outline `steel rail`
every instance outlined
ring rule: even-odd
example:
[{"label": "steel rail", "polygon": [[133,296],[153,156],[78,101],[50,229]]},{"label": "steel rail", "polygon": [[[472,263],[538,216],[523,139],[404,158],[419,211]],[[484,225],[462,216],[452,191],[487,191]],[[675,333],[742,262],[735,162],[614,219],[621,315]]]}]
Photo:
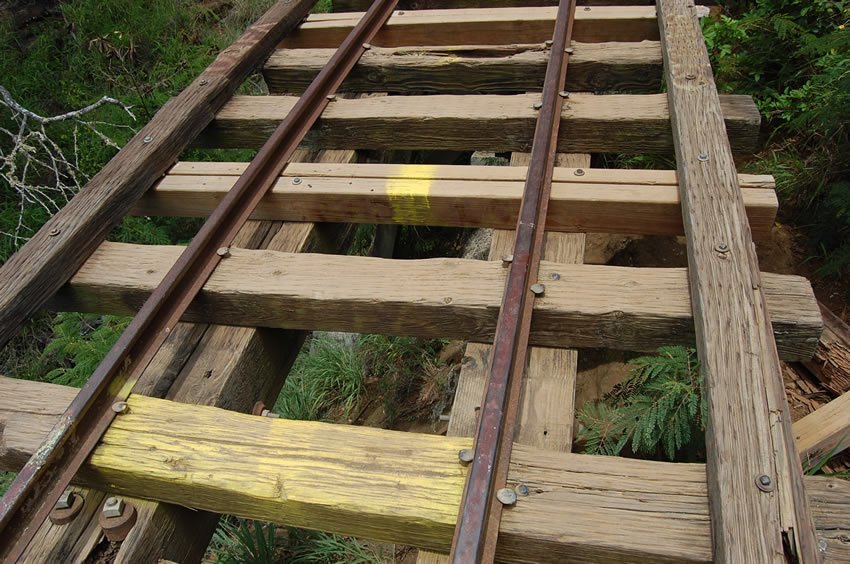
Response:
[{"label": "steel rail", "polygon": [[563,101],[569,93],[563,92],[569,59],[576,0],[560,0],[543,89],[542,103],[536,124],[526,182],[517,226],[515,243],[492,350],[485,397],[480,413],[474,454],[464,490],[450,558],[454,564],[494,561],[502,506],[495,494],[497,484],[502,487],[506,482],[521,393],[522,376],[527,364],[529,335],[534,299],[531,286],[536,283],[545,235],[545,228]]},{"label": "steel rail", "polygon": [[255,207],[288,164],[295,150],[331,100],[334,93],[366,50],[370,41],[391,15],[398,0],[375,0],[372,5],[251,162],[234,186],[216,208],[149,298],[44,441],[18,475],[0,502],[0,554],[4,562],[14,562],[18,559],[73,477],[94,449],[114,418],[126,409],[125,399],[160,346],[196,296],[220,261],[227,258],[228,247]]}]

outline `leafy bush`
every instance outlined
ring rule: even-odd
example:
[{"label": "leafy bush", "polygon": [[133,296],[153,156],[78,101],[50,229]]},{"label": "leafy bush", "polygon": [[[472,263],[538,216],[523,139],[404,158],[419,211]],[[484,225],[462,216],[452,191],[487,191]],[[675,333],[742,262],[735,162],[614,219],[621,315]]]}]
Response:
[{"label": "leafy bush", "polygon": [[585,405],[577,415],[582,426],[577,438],[585,444],[585,451],[593,454],[618,455],[627,447],[634,453],[655,458],[662,454],[670,460],[697,459],[704,448],[704,424],[707,416],[703,390],[703,385],[695,350],[677,346],[659,348],[657,355],[640,357],[630,361],[632,365],[628,379],[604,397],[604,401]]},{"label": "leafy bush", "polygon": [[98,316],[75,313],[58,313],[55,319],[53,340],[45,348],[44,355],[58,355],[60,366],[48,372],[42,379],[58,384],[80,387],[85,383],[117,340],[129,322],[128,318],[112,316]]},{"label": "leafy bush", "polygon": [[839,276],[850,272],[850,133],[850,31],[847,27],[850,16],[850,0],[816,0],[805,2],[793,0],[757,0],[740,3],[731,16],[725,16],[716,21],[704,20],[704,31],[719,86],[726,91],[751,94],[764,116],[769,134],[768,147],[757,161],[748,166],[751,171],[775,174],[777,187],[787,206],[794,214],[793,222],[806,228],[813,244],[811,252],[824,262],[819,274]]}]

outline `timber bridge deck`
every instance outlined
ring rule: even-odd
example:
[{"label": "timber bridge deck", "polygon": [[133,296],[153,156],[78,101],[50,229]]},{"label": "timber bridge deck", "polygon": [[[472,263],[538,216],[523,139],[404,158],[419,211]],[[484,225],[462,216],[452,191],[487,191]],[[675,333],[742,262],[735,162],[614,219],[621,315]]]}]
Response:
[{"label": "timber bridge deck", "polygon": [[[199,561],[222,513],[419,547],[419,562],[455,561],[723,561],[727,562],[850,561],[850,487],[841,480],[804,476],[785,398],[780,361],[811,359],[822,329],[821,314],[807,279],[759,272],[753,240],[769,236],[778,205],[772,177],[737,174],[734,159],[757,148],[760,116],[748,96],[718,95],[698,22],[699,8],[684,0],[627,6],[503,0],[336,1],[351,12],[309,15],[311,0],[281,0],[150,121],[88,185],[0,270],[0,343],[40,308],[137,316],[128,332],[83,392],[0,377],[0,463],[20,475],[2,505],[3,559],[31,562],[83,561],[100,539],[105,495],[124,495],[137,514],[116,556],[124,562]],[[272,403],[310,329],[467,339],[469,343],[446,437],[249,415],[257,400]],[[709,396],[708,464],[679,464],[571,453],[578,349],[595,346],[641,352],[676,343],[697,345]],[[336,255],[347,223],[488,227],[495,229],[489,260],[441,259],[410,261]],[[687,236],[688,269],[583,265],[585,232]],[[107,233],[125,214],[211,217],[189,248],[104,242]],[[364,163],[361,150],[512,151],[511,167]],[[676,154],[677,171],[591,168],[593,153]],[[263,148],[251,165],[235,162],[174,162],[188,147]],[[260,67],[271,95],[234,96],[242,81]],[[77,495],[57,519],[56,501],[72,478]]]}]

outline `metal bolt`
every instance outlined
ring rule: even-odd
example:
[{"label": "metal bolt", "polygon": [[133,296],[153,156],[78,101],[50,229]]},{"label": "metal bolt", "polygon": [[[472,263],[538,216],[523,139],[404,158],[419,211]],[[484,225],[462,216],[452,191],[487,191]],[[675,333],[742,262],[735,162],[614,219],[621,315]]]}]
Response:
[{"label": "metal bolt", "polygon": [[293,177],[292,182],[293,185],[299,185],[302,183],[302,179],[299,177]]},{"label": "metal bolt", "polygon": [[568,91],[560,91],[559,94],[559,96],[566,99],[567,98],[569,98],[570,94]]},{"label": "metal bolt", "polygon": [[57,228],[51,228],[49,232],[49,236],[53,237],[58,236],[61,232],[61,230]]},{"label": "metal bolt", "polygon": [[372,47],[372,45],[368,43],[363,43],[362,45],[363,49],[368,50],[370,50]]},{"label": "metal bolt", "polygon": [[710,159],[709,158],[708,154],[704,153],[700,153],[697,158],[701,162],[706,162]]},{"label": "metal bolt", "polygon": [[496,496],[498,501],[504,505],[515,505],[517,501],[517,494],[515,490],[510,488],[502,488],[497,491]]},{"label": "metal bolt", "polygon": [[528,486],[524,484],[519,484],[516,489],[516,493],[520,495],[525,496],[529,495],[529,490]]},{"label": "metal bolt", "polygon": [[49,520],[55,525],[59,526],[67,524],[73,521],[83,508],[85,499],[82,496],[69,490],[65,490],[54,506],[49,515]]},{"label": "metal bolt", "polygon": [[560,280],[561,276],[559,273],[555,272],[554,272],[549,276],[554,280]]},{"label": "metal bolt", "polygon": [[228,247],[222,247],[217,250],[218,257],[219,256],[225,258],[229,256],[230,254],[230,248]]},{"label": "metal bolt", "polygon": [[535,102],[533,105],[533,109],[537,110],[541,109],[543,105],[542,102]]},{"label": "metal bolt", "polygon": [[513,255],[502,255],[501,259],[503,263],[508,264],[512,263],[513,259]]},{"label": "metal bolt", "polygon": [[531,292],[536,296],[542,296],[545,292],[545,286],[542,284],[538,283],[533,285],[530,288]]},{"label": "metal bolt", "polygon": [[202,86],[203,86],[209,83],[207,79],[203,79],[198,83]]},{"label": "metal bolt", "polygon": [[696,76],[696,75],[690,73],[685,76],[686,80],[692,81],[690,80],[695,80]]},{"label": "metal bolt", "polygon": [[578,176],[582,176],[586,174],[585,173],[584,169],[579,168],[574,171],[574,175]]},{"label": "metal bolt", "polygon": [[759,489],[764,492],[770,492],[774,489],[773,485],[772,480],[768,475],[761,475],[756,478],[756,484]]},{"label": "metal bolt", "polygon": [[468,464],[472,462],[474,458],[474,451],[471,449],[463,449],[458,452],[458,458],[460,462],[464,464]]},{"label": "metal bolt", "polygon": [[451,297],[445,297],[443,300],[445,304],[449,304],[453,301]]},{"label": "metal bolt", "polygon": [[553,44],[553,40],[549,39],[550,40],[546,40],[544,43],[546,47],[551,47]]},{"label": "metal bolt", "polygon": [[120,517],[123,513],[125,505],[123,499],[116,497],[109,497],[104,503],[102,510],[103,516],[109,518]]},{"label": "metal bolt", "polygon": [[153,141],[153,137],[149,135],[143,138],[143,143],[146,144],[147,144]]},{"label": "metal bolt", "polygon": [[271,411],[267,409],[263,409],[260,415],[263,417],[272,418],[279,418],[280,416],[279,414],[271,412]]},{"label": "metal bolt", "polygon": [[325,97],[329,101],[335,101],[337,97],[335,94],[331,94]]},{"label": "metal bolt", "polygon": [[54,506],[55,509],[67,509],[71,507],[73,503],[75,495],[71,490],[65,490],[56,502]]},{"label": "metal bolt", "polygon": [[725,243],[721,243],[715,246],[715,250],[719,253],[724,254],[728,252],[729,248],[727,244]]},{"label": "metal bolt", "polygon": [[128,409],[128,405],[126,401],[119,401],[112,404],[112,410],[118,414],[122,414],[126,413]]},{"label": "metal bolt", "polygon": [[826,552],[828,548],[828,544],[826,540],[824,539],[819,539],[817,543],[818,552],[819,551],[824,553]]},{"label": "metal bolt", "polygon": [[573,48],[570,47],[565,49],[565,53],[570,55],[574,53],[574,48]]}]

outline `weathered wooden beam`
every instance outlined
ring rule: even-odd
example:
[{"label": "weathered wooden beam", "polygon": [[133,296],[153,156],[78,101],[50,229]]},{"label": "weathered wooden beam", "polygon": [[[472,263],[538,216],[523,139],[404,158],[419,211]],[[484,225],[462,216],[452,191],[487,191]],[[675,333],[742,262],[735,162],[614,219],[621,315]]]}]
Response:
[{"label": "weathered wooden beam", "polygon": [[[188,405],[131,395],[128,413],[117,418],[78,479],[84,484],[127,495],[141,496],[194,508],[444,551],[449,548],[466,470],[457,460],[457,450],[470,446],[471,439],[434,436],[324,423],[278,420],[244,415],[210,407]],[[515,445],[508,483],[527,485],[532,493],[504,513],[499,540],[499,561],[630,561],[667,562],[708,561],[711,553],[705,466],[553,452]],[[838,479],[807,478],[822,536],[828,541],[827,556],[839,561],[850,552],[840,538],[850,533],[850,485]],[[0,418],[4,444],[8,431],[26,425],[19,393],[9,394],[8,379],[0,378]],[[43,384],[25,382],[37,392]],[[0,449],[0,465],[9,468]]]},{"label": "weathered wooden beam", "polygon": [[[577,351],[573,349],[530,347],[528,354],[528,363],[523,376],[518,422],[514,438],[517,443],[538,448],[563,452],[571,452],[575,411],[575,399],[577,368]],[[464,360],[458,380],[446,435],[472,437],[476,433],[479,415],[484,396],[492,346],[479,343],[468,343],[464,353]],[[542,258],[561,263],[582,264],[584,256],[586,233],[546,233]],[[514,251],[515,230],[492,230],[488,260],[497,261]],[[572,154],[557,154],[555,166],[581,167],[590,168],[590,155]],[[416,564],[449,564],[449,555],[424,551],[419,551]],[[530,153],[512,153],[511,166],[527,166],[530,160]]]},{"label": "weathered wooden beam", "polygon": [[[396,11],[372,41],[373,45],[387,47],[426,45],[435,46],[464,44],[479,45],[526,43],[540,43],[552,37],[557,7],[522,7],[518,8],[446,9],[434,10]],[[653,6],[622,6],[618,7],[598,7],[577,10],[572,38],[578,42],[596,42],[658,40],[658,30]],[[311,14],[303,24],[285,40],[282,46],[293,48],[333,48],[339,44],[362,16],[362,13],[328,13],[324,14]]]},{"label": "weathered wooden beam", "polygon": [[[306,144],[321,148],[412,149],[514,151],[527,151],[530,146],[537,115],[534,105],[541,96],[522,94],[509,96],[491,95],[463,96],[451,95],[403,96],[363,99],[338,99],[328,106],[317,125],[307,137]],[[558,151],[567,152],[672,153],[673,147],[666,96],[662,94],[646,95],[608,95],[572,94],[562,113],[563,124]],[[199,146],[233,148],[259,147],[298,99],[287,96],[236,96],[220,111],[211,125],[198,140]],[[750,153],[757,147],[760,116],[750,96],[725,96],[721,99],[725,124],[737,152]]]},{"label": "weathered wooden beam", "polygon": [[[277,397],[286,373],[300,350],[306,334],[299,331],[209,325],[178,324],[142,375],[134,390],[138,394],[249,412],[257,399],[272,404]],[[137,507],[138,519],[128,536],[120,545],[116,558],[119,562],[155,562],[161,559],[183,562],[200,561],[218,522],[218,515],[155,502],[127,499]],[[23,557],[22,563],[85,561],[102,537],[97,513],[105,495],[93,490],[82,490],[87,505],[84,513],[68,525],[57,526],[48,521],[42,524]],[[233,244],[243,248],[266,248],[287,252],[338,252],[345,230],[342,226],[289,223],[285,224],[249,221],[238,233]],[[316,154],[298,150],[292,159],[313,159],[330,162],[351,162],[355,157],[354,151],[323,151]]]},{"label": "weathered wooden beam", "polygon": [[[398,8],[404,10],[418,10],[452,8],[494,8],[527,6],[528,7],[553,6],[558,5],[558,0],[399,0]],[[647,5],[653,4],[652,0],[580,0],[576,3],[580,6],[624,6]],[[370,0],[333,0],[333,12],[346,12],[365,11],[370,5]]]},{"label": "weathered wooden beam", "polygon": [[[451,94],[510,94],[541,90],[548,56],[548,49],[541,44],[521,45],[373,48],[366,52],[341,87],[341,91],[358,92],[376,91]],[[569,91],[624,91],[653,93],[660,90],[663,69],[659,43],[655,41],[629,43],[588,43],[574,44],[566,86]],[[301,93],[333,54],[333,49],[282,49],[274,52],[262,69],[264,77],[272,93]]]},{"label": "weathered wooden beam", "polygon": [[0,298],[0,346],[4,345],[15,332],[82,264],[141,195],[171,166],[178,156],[207,125],[241,83],[274,48],[275,44],[309,12],[315,0],[281,0],[275,4],[231,46],[222,52],[210,66],[178,96],[167,102],[148,124],[60,211],[0,268],[0,285],[4,289]]},{"label": "weathered wooden beam", "polygon": [[657,0],[657,4],[688,251],[690,284],[699,356],[708,394],[707,463],[714,559],[721,562],[817,562],[818,556],[815,533],[806,498],[801,466],[794,444],[790,418],[764,285],[767,278],[759,275],[758,262],[739,188],[736,170],[709,59],[693,4],[686,0]]},{"label": "weathered wooden beam", "polygon": [[[486,227],[509,229],[515,226],[524,184],[522,180],[500,180],[488,178],[487,167],[410,165],[351,165],[331,167],[327,170],[305,167],[291,167],[256,208],[253,218],[270,220]],[[579,176],[572,170],[558,170],[558,181],[553,183],[547,228],[552,231],[680,235],[683,231],[678,189],[675,185],[660,185],[651,180],[641,184],[605,184],[584,182],[588,169]],[[235,163],[228,168],[218,163],[182,163],[174,169],[191,169],[195,174],[169,174],[140,200],[132,212],[138,215],[204,217],[210,214],[234,184],[239,176],[215,174],[224,169],[236,173],[245,167]],[[754,234],[758,238],[770,236],[779,202],[773,190],[763,188],[761,177],[755,177],[751,188],[744,184],[742,193]],[[596,177],[618,178],[622,174],[601,172]],[[484,178],[472,180],[479,171]],[[386,171],[389,175],[381,178],[380,171]]]},{"label": "weathered wooden beam", "polygon": [[837,453],[842,451],[850,446],[850,391],[822,406],[793,424],[793,430],[798,450],[802,460],[816,460],[827,452]]},{"label": "weathered wooden beam", "polygon": [[[499,263],[461,259],[438,259],[395,261],[365,257],[295,254],[233,248],[228,259],[222,261],[187,314],[185,320],[239,325],[436,337],[457,337],[488,342],[493,336],[507,270]],[[691,343],[694,338],[686,269],[651,269],[582,265],[564,265],[543,261],[539,278],[546,286],[546,295],[536,300],[531,344],[556,347],[606,347],[629,350],[652,350],[664,344]],[[104,243],[50,304],[59,310],[133,314],[181,252],[181,247]],[[822,323],[809,282],[800,277],[765,274],[764,281],[780,347],[785,356],[796,358],[812,354]]]}]

